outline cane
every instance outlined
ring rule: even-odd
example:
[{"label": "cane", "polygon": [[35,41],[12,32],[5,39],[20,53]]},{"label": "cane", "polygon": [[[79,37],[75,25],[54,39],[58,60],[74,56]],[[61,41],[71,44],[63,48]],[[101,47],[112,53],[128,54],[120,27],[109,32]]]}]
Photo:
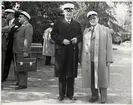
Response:
[{"label": "cane", "polygon": [[75,70],[75,64],[76,66],[75,61],[75,45],[74,43],[73,52],[73,76],[74,78]]}]

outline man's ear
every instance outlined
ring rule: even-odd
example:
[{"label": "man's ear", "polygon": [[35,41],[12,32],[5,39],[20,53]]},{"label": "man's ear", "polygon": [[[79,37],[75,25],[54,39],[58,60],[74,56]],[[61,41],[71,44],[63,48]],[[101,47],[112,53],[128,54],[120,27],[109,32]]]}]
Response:
[{"label": "man's ear", "polygon": [[64,9],[62,13],[64,16],[65,13]]},{"label": "man's ear", "polygon": [[99,22],[99,17],[97,17],[97,21]]}]

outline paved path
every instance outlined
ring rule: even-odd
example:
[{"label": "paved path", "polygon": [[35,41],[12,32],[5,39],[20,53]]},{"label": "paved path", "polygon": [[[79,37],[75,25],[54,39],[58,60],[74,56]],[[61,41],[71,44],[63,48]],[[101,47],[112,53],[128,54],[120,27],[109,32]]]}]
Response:
[{"label": "paved path", "polygon": [[[75,101],[72,101],[66,98],[63,102],[59,102],[57,99],[58,95],[58,83],[57,78],[53,77],[54,73],[54,71],[53,66],[45,66],[44,64],[44,60],[42,59],[38,59],[38,67],[37,72],[29,72],[28,77],[28,88],[23,90],[15,90],[14,87],[15,87],[14,82],[15,84],[13,73],[11,70],[9,78],[4,84],[4,88],[1,93],[2,97],[1,99],[2,101],[2,105],[39,105],[39,104],[43,105],[46,103],[77,103],[82,104],[87,103],[89,104],[88,100],[91,94],[90,93],[90,89],[84,89],[82,88],[81,79],[81,71],[80,66],[78,71],[79,73],[78,78],[76,78],[75,85],[75,97],[79,100]],[[108,89],[108,103],[112,104],[127,104],[131,103],[131,48],[128,47],[128,48],[120,46],[115,46],[117,45],[113,46],[118,49],[117,50],[113,50],[113,54],[114,62],[111,67],[111,74],[110,78],[111,82],[110,86]],[[100,101],[96,102],[99,103],[99,102]]]}]

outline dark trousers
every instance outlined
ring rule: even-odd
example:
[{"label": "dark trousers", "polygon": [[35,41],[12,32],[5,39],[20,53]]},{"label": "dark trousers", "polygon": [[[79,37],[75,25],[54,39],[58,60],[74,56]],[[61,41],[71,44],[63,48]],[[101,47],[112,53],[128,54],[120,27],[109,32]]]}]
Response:
[{"label": "dark trousers", "polygon": [[51,56],[46,56],[45,64],[48,65],[50,64],[51,60]]},{"label": "dark trousers", "polygon": [[12,49],[7,49],[6,52],[5,60],[4,67],[3,76],[2,81],[5,81],[8,77],[9,72],[12,60],[13,60],[13,53]]},{"label": "dark trousers", "polygon": [[98,97],[98,89],[95,88],[95,84],[94,71],[94,62],[91,62],[91,87],[92,97]]},{"label": "dark trousers", "polygon": [[[28,71],[17,70],[19,69],[17,67],[16,69],[16,75],[18,83],[18,86],[25,87],[27,87],[27,81],[28,75]],[[15,56],[15,60],[19,59],[20,58],[24,58],[23,55],[24,54],[14,54]],[[22,69],[25,69],[27,68],[24,68],[24,65]],[[17,64],[17,63],[16,62],[16,64]]]},{"label": "dark trousers", "polygon": [[59,96],[64,97],[65,97],[65,95],[69,97],[74,95],[74,78],[72,77],[61,76],[60,78],[59,76]]},{"label": "dark trousers", "polygon": [[4,76],[3,78],[4,70],[4,66],[5,60],[6,50],[3,50],[2,48],[2,56],[1,54],[2,58],[1,56],[2,60],[1,71],[1,80],[3,83],[3,80]]},{"label": "dark trousers", "polygon": [[[95,84],[94,71],[94,62],[91,62],[91,87],[92,97],[99,97],[98,93],[99,95],[98,90],[98,89],[95,88]],[[100,93],[101,97],[101,100],[102,102],[106,102],[107,100],[107,88],[99,88]]]},{"label": "dark trousers", "polygon": [[27,84],[28,72],[17,72],[18,84],[18,86],[23,87],[27,87]]}]

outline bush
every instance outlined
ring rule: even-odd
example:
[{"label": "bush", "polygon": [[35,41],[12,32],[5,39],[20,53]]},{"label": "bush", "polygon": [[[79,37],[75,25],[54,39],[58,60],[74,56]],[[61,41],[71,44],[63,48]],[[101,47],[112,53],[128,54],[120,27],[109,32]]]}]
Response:
[{"label": "bush", "polygon": [[113,33],[112,36],[112,43],[117,44],[121,44],[122,40],[121,36],[119,35],[117,34],[119,33]]}]

